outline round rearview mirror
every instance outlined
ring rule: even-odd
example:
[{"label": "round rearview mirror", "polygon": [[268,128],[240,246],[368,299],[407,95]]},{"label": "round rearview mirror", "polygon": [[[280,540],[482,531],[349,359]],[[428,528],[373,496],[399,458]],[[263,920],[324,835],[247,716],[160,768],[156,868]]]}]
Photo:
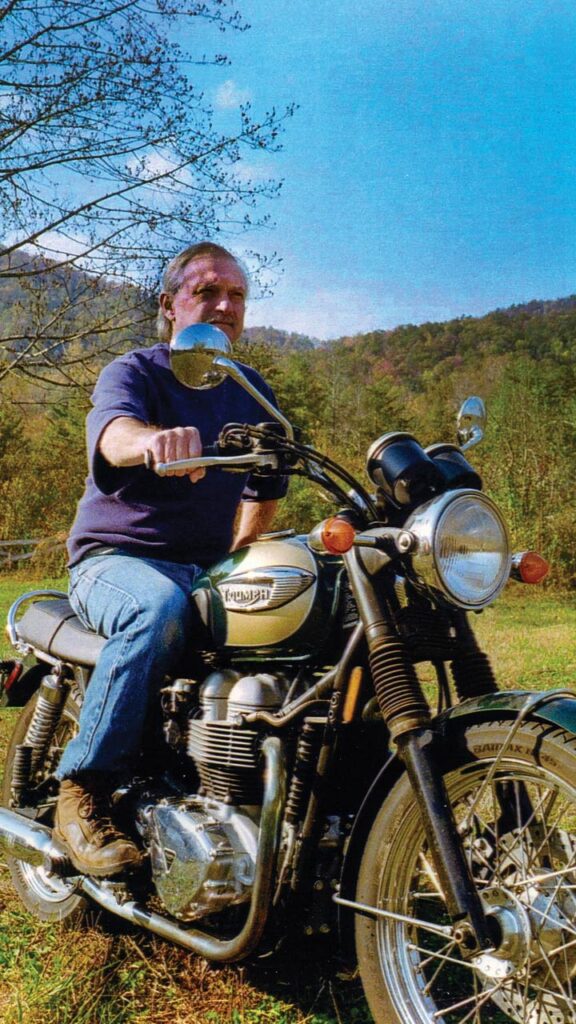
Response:
[{"label": "round rearview mirror", "polygon": [[462,451],[466,450],[480,442],[483,438],[487,419],[486,409],[483,400],[477,396],[470,396],[463,403],[459,411],[457,421],[457,432],[458,442]]},{"label": "round rearview mirror", "polygon": [[206,323],[199,323],[188,326],[178,333],[170,342],[170,365],[175,376],[185,386],[196,389],[207,389],[215,387],[224,380],[226,372],[214,366],[214,359],[219,356],[229,357],[232,351],[230,342],[226,334],[214,325]]}]

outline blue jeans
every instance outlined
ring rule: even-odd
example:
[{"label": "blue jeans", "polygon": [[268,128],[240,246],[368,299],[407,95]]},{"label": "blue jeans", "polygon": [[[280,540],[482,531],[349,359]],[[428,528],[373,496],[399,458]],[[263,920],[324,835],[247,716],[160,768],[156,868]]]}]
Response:
[{"label": "blue jeans", "polygon": [[70,570],[70,603],[83,624],[108,638],[91,677],[81,712],[79,733],[66,747],[56,774],[61,779],[87,772],[105,773],[122,776],[134,769],[141,746],[146,717],[151,700],[163,684],[165,676],[175,670],[185,651],[191,647],[192,611],[191,593],[194,583],[202,571],[199,567],[120,554],[89,557]]}]

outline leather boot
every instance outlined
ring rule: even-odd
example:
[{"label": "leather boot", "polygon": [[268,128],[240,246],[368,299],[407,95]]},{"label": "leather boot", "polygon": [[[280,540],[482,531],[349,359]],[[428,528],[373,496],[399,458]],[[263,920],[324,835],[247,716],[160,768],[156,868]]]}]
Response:
[{"label": "leather boot", "polygon": [[142,856],[137,846],[114,825],[110,816],[110,797],[103,791],[102,780],[98,786],[84,778],[80,779],[65,779],[61,783],[55,818],[54,837],[64,845],[74,866],[82,873],[99,877],[112,876],[128,868],[136,868],[141,862]]}]

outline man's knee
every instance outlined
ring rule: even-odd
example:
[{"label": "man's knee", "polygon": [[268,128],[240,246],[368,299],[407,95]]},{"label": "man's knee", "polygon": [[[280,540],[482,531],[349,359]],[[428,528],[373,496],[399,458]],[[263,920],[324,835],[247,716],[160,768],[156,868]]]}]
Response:
[{"label": "man's knee", "polygon": [[147,628],[155,639],[164,645],[185,641],[190,626],[191,618],[191,600],[180,587],[165,577],[150,593],[145,603],[141,608],[139,618],[141,626]]}]

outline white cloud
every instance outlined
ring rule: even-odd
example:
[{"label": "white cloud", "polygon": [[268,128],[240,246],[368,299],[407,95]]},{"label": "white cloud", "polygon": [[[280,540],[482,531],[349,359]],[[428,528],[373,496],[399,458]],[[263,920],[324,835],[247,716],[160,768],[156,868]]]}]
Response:
[{"label": "white cloud", "polygon": [[[35,243],[25,244],[26,250],[42,255],[50,259],[59,259],[82,256],[90,247],[88,236],[80,235],[72,237],[56,231],[49,231],[40,235]],[[2,244],[8,247],[19,243],[21,232],[12,231],[2,238]]]},{"label": "white cloud", "polygon": [[181,166],[180,162],[169,154],[157,150],[142,156],[133,156],[127,162],[126,167],[129,173],[143,182],[150,182],[152,187],[165,190],[165,196],[170,192],[185,190],[193,181],[190,169],[186,166]]},{"label": "white cloud", "polygon": [[177,162],[165,156],[159,152],[154,152],[141,157],[133,156],[127,163],[127,169],[131,174],[144,180],[149,180],[163,174],[167,174],[175,171],[178,166]]},{"label": "white cloud", "polygon": [[236,177],[240,182],[245,183],[251,182],[255,183],[262,182],[274,177],[274,171],[271,164],[265,165],[264,163],[246,162],[242,161],[234,165],[234,173]]},{"label": "white cloud", "polygon": [[251,91],[247,89],[241,89],[234,80],[229,79],[220,85],[215,94],[215,104],[218,109],[225,110],[237,109],[241,105],[250,101],[252,97]]}]

